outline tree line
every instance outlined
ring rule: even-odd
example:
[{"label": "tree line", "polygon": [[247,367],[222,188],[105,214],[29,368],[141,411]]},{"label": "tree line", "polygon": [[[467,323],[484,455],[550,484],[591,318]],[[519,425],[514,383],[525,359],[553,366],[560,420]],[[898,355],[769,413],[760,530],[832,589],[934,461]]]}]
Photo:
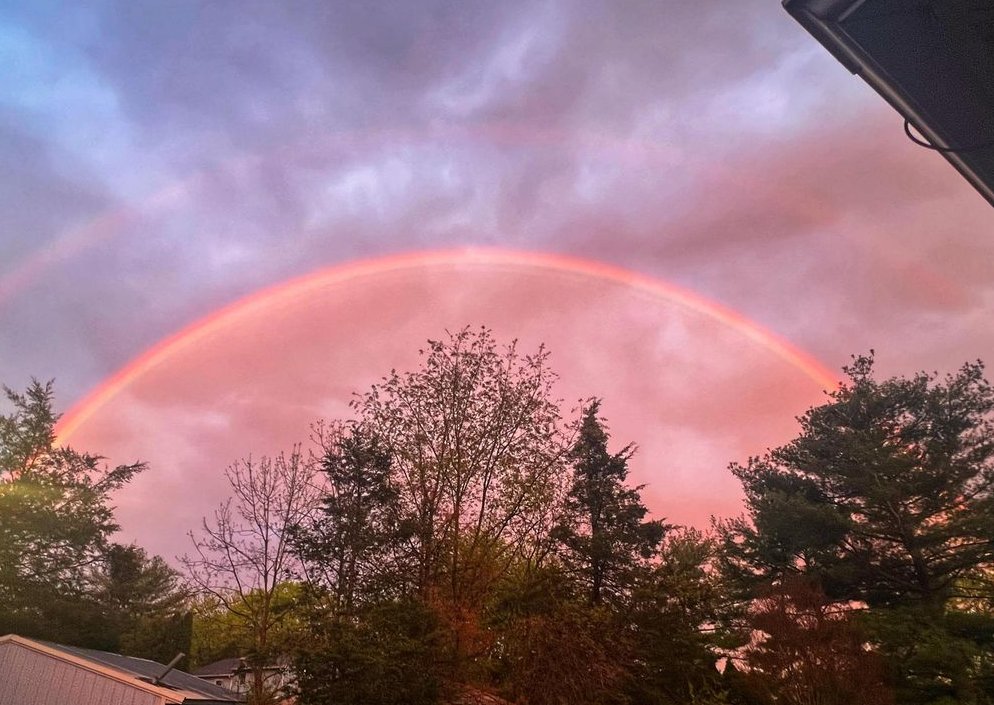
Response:
[{"label": "tree line", "polygon": [[994,699],[994,613],[991,606],[994,553],[994,394],[978,362],[949,375],[925,374],[876,380],[872,355],[854,357],[839,388],[799,418],[799,436],[785,445],[731,467],[746,494],[744,514],[699,531],[652,518],[628,472],[635,445],[614,445],[595,397],[564,414],[545,348],[527,354],[496,341],[489,330],[466,328],[425,346],[417,370],[390,373],[352,401],[352,418],[315,424],[312,449],[239,461],[226,470],[232,496],[194,530],[181,574],[137,547],[115,544],[110,496],[144,466],[103,467],[99,458],[55,446],[51,386],[34,383],[23,395],[6,389],[12,411],[0,420],[0,630],[168,661],[179,649],[191,654],[193,665],[232,655],[246,658],[252,703],[275,702],[264,668],[290,660],[300,705],[450,702],[468,688],[499,695],[516,704],[804,705],[992,703]]}]

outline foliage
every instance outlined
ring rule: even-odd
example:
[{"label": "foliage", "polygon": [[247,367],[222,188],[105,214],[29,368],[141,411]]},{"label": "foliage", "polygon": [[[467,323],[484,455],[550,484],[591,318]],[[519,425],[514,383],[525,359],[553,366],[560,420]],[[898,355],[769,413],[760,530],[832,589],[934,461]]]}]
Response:
[{"label": "foliage", "polygon": [[417,371],[392,373],[353,402],[357,420],[321,435],[325,494],[311,520],[294,534],[294,547],[304,564],[314,602],[308,629],[297,636],[301,703],[433,701],[444,686],[495,688],[518,701],[534,705],[641,702],[649,704],[718,702],[722,695],[715,663],[726,594],[713,564],[715,542],[691,531],[672,534],[661,557],[657,551],[669,527],[648,518],[639,487],[628,486],[628,464],[633,445],[611,454],[597,401],[589,405],[576,425],[563,427],[551,390],[555,377],[547,368],[547,351],[521,357],[514,344],[499,349],[489,330],[462,330],[441,341],[430,341]]},{"label": "foliage", "polygon": [[152,660],[162,663],[168,663],[179,653],[187,654],[186,660],[180,662],[180,668],[189,669],[189,655],[192,649],[193,613],[188,610],[163,615],[159,617],[144,617],[136,619],[129,630],[121,635],[118,652],[124,654]]},{"label": "foliage", "polygon": [[873,379],[873,357],[858,357],[845,370],[849,379],[823,404],[800,417],[801,433],[794,441],[732,470],[743,483],[749,517],[723,524],[726,566],[745,586],[772,585],[800,573],[815,581],[831,601],[844,605],[855,602],[869,606],[867,637],[885,656],[902,703],[988,702],[984,684],[990,666],[979,645],[992,626],[989,616],[978,613],[973,636],[959,636],[951,626],[960,612],[989,599],[987,576],[994,562],[994,437],[991,419],[994,395],[979,363],[969,364],[943,379],[922,372],[910,378]]},{"label": "foliage", "polygon": [[240,621],[225,609],[219,600],[209,595],[198,595],[191,601],[192,627],[188,665],[192,670],[222,659],[232,657],[241,657],[250,647],[249,640],[242,634]]},{"label": "foliage", "polygon": [[626,688],[633,702],[682,704],[720,697],[723,690],[717,664],[723,654],[742,645],[744,637],[731,621],[736,615],[724,577],[716,567],[718,544],[715,539],[692,529],[682,529],[669,534],[660,548],[658,559],[651,567],[643,571],[632,588],[626,618],[631,630],[635,656]]},{"label": "foliage", "polygon": [[439,587],[438,574],[447,570],[449,589],[456,596],[468,557],[462,551],[471,550],[483,539],[501,537],[509,547],[522,547],[539,527],[553,490],[562,452],[558,436],[559,411],[550,395],[554,376],[546,367],[547,353],[542,349],[530,356],[520,356],[514,344],[500,351],[487,328],[474,332],[467,328],[449,336],[446,341],[430,341],[420,368],[402,375],[395,371],[354,403],[365,430],[382,440],[391,455],[401,506],[412,530],[412,552],[415,564],[414,587],[423,594]]},{"label": "foliage", "polygon": [[129,546],[114,544],[106,551],[103,563],[93,579],[94,597],[114,639],[108,650],[167,663],[178,653],[190,653],[192,617],[188,609],[188,592],[181,582],[179,573],[165,563],[161,557],[148,558],[144,550],[134,545]]},{"label": "foliage", "polygon": [[861,600],[873,606],[918,602],[941,605],[950,598],[970,598],[959,591],[963,579],[994,562],[994,436],[989,415],[994,405],[994,395],[979,363],[967,365],[942,383],[927,374],[878,382],[872,378],[872,357],[859,357],[846,371],[851,381],[832,393],[830,403],[809,410],[801,419],[802,433],[794,442],[732,470],[742,480],[753,525],[741,521],[731,524],[729,554],[738,567],[767,578],[796,570],[817,574],[831,598]]},{"label": "foliage", "polygon": [[[220,600],[209,594],[202,594],[193,601],[191,608],[192,616],[192,633],[190,651],[190,661],[192,669],[224,658],[243,657],[252,653],[255,648],[255,634],[253,624],[240,616],[254,609],[251,605],[237,605],[234,611],[229,610]],[[271,597],[271,611],[281,616],[270,628],[267,638],[272,653],[282,655],[292,650],[302,628],[302,613],[300,605],[305,587],[300,583],[289,581],[278,584]],[[251,602],[264,599],[261,594],[250,593],[246,599]]]},{"label": "foliage", "polygon": [[294,549],[301,558],[310,579],[332,591],[340,609],[350,614],[362,600],[377,599],[390,592],[398,576],[407,572],[397,563],[401,560],[400,549],[406,533],[401,521],[398,489],[392,479],[393,468],[391,456],[377,436],[366,433],[358,424],[328,443],[321,460],[320,468],[325,480],[320,506],[309,523],[294,532]]},{"label": "foliage", "polygon": [[300,641],[295,660],[300,692],[298,698],[299,705],[428,705],[437,702],[443,690],[443,681],[439,672],[440,644],[437,621],[432,612],[414,599],[364,604],[357,614],[348,616],[318,603],[312,608],[309,636]]},{"label": "foliage", "polygon": [[994,703],[994,619],[989,615],[950,609],[940,612],[917,604],[870,611],[864,618],[867,632],[877,644],[891,671],[897,701],[903,704]]},{"label": "foliage", "polygon": [[511,563],[522,556],[538,559],[549,550],[548,534],[558,503],[564,447],[562,443],[558,405],[551,398],[554,375],[547,369],[547,353],[542,347],[533,355],[519,355],[515,343],[499,349],[489,329],[463,329],[440,341],[429,341],[418,370],[401,374],[394,371],[353,402],[359,426],[391,458],[389,486],[395,490],[403,539],[393,560],[395,593],[415,595],[423,605],[435,605],[450,627],[449,663],[457,672],[478,646],[462,640],[483,596]]},{"label": "foliage", "polygon": [[866,635],[859,625],[854,611],[829,603],[817,586],[805,578],[795,576],[768,590],[754,605],[748,623],[753,631],[753,640],[743,652],[742,659],[749,669],[748,676],[754,690],[765,693],[770,700],[787,705],[848,705],[857,702],[867,705],[891,705],[895,702],[893,694],[885,682],[885,667],[880,654],[866,648]]},{"label": "foliage", "polygon": [[569,453],[573,464],[572,482],[565,503],[564,513],[555,535],[563,543],[565,563],[572,568],[586,586],[590,604],[600,604],[605,597],[620,597],[631,582],[635,571],[653,556],[667,528],[661,521],[646,521],[647,510],[640,498],[641,487],[627,487],[628,461],[635,448],[631,444],[613,455],[607,449],[608,435],[602,420],[597,415],[601,403],[596,400],[588,405],[583,413],[578,439]]},{"label": "foliage", "polygon": [[576,586],[566,573],[553,565],[536,568],[520,565],[516,571],[508,576],[494,593],[488,625],[495,635],[492,654],[495,681],[502,692],[512,699],[534,705],[586,704],[623,702],[622,690],[631,649],[628,638],[612,611],[602,606],[592,608],[584,597],[577,594]]},{"label": "foliage", "polygon": [[103,469],[100,457],[57,446],[54,429],[59,417],[52,409],[53,383],[42,384],[34,380],[23,394],[3,387],[13,412],[0,416],[0,633],[10,632],[83,645],[106,639],[98,607],[90,589],[90,575],[109,547],[109,538],[117,529],[109,502],[111,493],[125,484],[145,466],[140,463]]}]

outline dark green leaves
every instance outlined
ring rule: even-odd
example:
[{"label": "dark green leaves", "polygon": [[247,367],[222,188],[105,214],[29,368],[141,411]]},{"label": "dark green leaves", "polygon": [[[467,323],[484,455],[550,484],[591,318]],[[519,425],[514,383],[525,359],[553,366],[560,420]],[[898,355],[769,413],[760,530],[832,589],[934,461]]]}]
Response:
[{"label": "dark green leaves", "polygon": [[[105,556],[109,536],[116,531],[109,495],[145,467],[139,463],[108,469],[100,467],[101,458],[56,446],[54,426],[59,416],[52,410],[52,385],[33,381],[23,395],[4,387],[12,412],[0,417],[0,632],[15,631],[25,635],[84,642],[96,627],[86,625],[85,606],[92,603],[91,576]],[[70,606],[76,601],[81,606],[75,611]]]}]

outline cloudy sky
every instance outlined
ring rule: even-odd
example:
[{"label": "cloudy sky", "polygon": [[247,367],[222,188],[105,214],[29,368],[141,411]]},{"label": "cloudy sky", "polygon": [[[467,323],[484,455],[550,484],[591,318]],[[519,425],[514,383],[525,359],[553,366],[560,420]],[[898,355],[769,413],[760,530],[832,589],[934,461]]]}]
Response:
[{"label": "cloudy sky", "polygon": [[222,469],[237,457],[273,453],[307,437],[311,420],[344,415],[349,397],[390,369],[416,366],[419,342],[467,324],[492,326],[501,339],[549,345],[567,411],[577,398],[598,395],[617,443],[639,442],[634,469],[658,515],[697,525],[737,511],[738,494],[725,466],[792,437],[795,415],[822,398],[826,375],[873,347],[883,374],[952,370],[967,359],[990,358],[994,339],[994,219],[989,207],[941,157],[908,143],[897,115],[793,23],[776,0],[661,0],[210,2],[0,2],[0,382],[22,389],[31,377],[56,378],[59,407],[77,415],[69,442],[117,461],[147,460],[151,468],[117,499],[125,536],[169,556],[185,551],[184,533],[224,495]]}]

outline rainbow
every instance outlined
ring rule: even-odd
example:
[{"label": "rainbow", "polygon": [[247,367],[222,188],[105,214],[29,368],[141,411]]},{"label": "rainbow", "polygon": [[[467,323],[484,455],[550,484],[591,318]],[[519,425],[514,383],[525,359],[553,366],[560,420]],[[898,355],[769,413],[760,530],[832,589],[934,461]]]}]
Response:
[{"label": "rainbow", "polygon": [[262,153],[245,152],[231,156],[212,166],[194,172],[155,191],[137,203],[106,211],[86,222],[71,228],[0,273],[0,306],[40,280],[46,271],[99,244],[119,237],[126,227],[151,214],[172,208],[212,178],[272,159],[295,158],[322,150],[347,151],[377,149],[388,143],[427,144],[435,140],[459,141],[530,147],[560,147],[572,140],[586,149],[604,153],[620,162],[636,165],[651,163],[660,166],[670,166],[685,161],[684,151],[668,144],[614,137],[609,134],[581,131],[569,135],[560,130],[531,127],[504,121],[471,125],[449,125],[433,130],[417,130],[398,128],[363,129],[323,135],[317,144],[310,136],[305,140],[284,144]]},{"label": "rainbow", "polygon": [[716,321],[749,339],[803,373],[826,390],[838,386],[838,378],[811,355],[737,312],[673,284],[616,266],[572,256],[486,248],[467,248],[455,250],[408,253],[332,266],[261,290],[217,310],[152,346],[98,385],[64,415],[56,429],[58,442],[65,444],[91,418],[130,385],[181,351],[189,349],[208,337],[247,320],[265,316],[275,309],[330,286],[352,283],[368,277],[411,269],[460,266],[515,267],[584,276],[625,286]]}]

